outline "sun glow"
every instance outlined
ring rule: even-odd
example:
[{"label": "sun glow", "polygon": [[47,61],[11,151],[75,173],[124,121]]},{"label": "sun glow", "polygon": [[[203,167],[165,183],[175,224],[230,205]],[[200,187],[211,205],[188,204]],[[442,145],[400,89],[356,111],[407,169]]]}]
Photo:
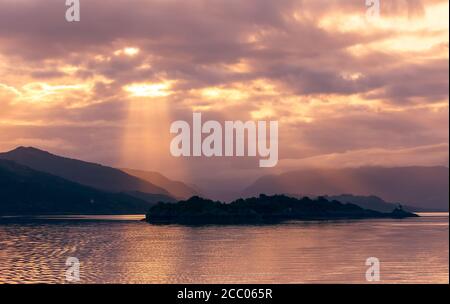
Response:
[{"label": "sun glow", "polygon": [[163,97],[168,96],[172,93],[170,90],[171,85],[167,81],[162,83],[138,83],[125,86],[124,89],[126,91],[133,97]]},{"label": "sun glow", "polygon": [[236,89],[232,88],[223,88],[211,87],[209,88],[203,89],[201,92],[201,96],[208,99],[214,99],[235,100],[241,100],[247,98],[248,96],[247,92],[243,90]]},{"label": "sun glow", "polygon": [[134,56],[138,54],[139,54],[140,50],[139,48],[133,47],[127,47],[122,49],[121,49],[114,52],[114,55],[118,56],[123,55],[130,56]]},{"label": "sun glow", "polygon": [[43,101],[47,103],[50,102],[63,100],[70,92],[86,92],[90,90],[90,86],[86,84],[73,84],[69,85],[55,84],[51,84],[40,82],[35,82],[26,84],[19,90],[18,99],[19,101],[30,102],[39,102]]},{"label": "sun glow", "polygon": [[257,120],[261,120],[270,118],[274,116],[275,114],[274,110],[270,107],[272,106],[270,105],[267,106],[262,108],[256,111],[253,111],[249,114],[251,114],[252,119]]}]

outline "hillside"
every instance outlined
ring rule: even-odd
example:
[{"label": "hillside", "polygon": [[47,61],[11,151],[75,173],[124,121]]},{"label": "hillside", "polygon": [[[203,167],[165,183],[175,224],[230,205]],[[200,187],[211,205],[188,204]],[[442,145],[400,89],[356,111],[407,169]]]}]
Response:
[{"label": "hillside", "polygon": [[110,193],[102,191],[76,183],[64,179],[47,173],[40,172],[16,163],[12,161],[0,160],[0,215],[22,214],[136,214],[145,213],[152,204],[143,200],[121,193]]},{"label": "hillside", "polygon": [[182,182],[172,180],[157,172],[153,172],[140,170],[128,169],[120,169],[130,175],[134,176],[151,183],[166,190],[174,197],[178,199],[186,199],[199,194],[197,190],[190,186]]},{"label": "hillside", "polygon": [[45,151],[30,147],[21,147],[5,153],[0,153],[0,159],[10,160],[38,171],[45,172],[84,185],[106,191],[113,192],[139,191],[140,192],[170,196],[166,190],[151,183],[130,175],[118,169],[93,163],[58,156]]}]

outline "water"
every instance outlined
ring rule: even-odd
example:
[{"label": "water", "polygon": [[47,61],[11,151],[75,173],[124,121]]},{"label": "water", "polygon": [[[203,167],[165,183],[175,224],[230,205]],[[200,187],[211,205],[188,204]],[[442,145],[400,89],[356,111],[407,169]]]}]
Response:
[{"label": "water", "polygon": [[65,216],[43,217],[35,219],[7,218],[0,219],[0,283],[65,283],[65,262],[68,257],[77,257],[81,263],[81,283],[311,283],[365,283],[366,261],[368,257],[377,257],[381,263],[381,283],[449,283],[449,223],[448,213],[442,214],[427,214],[420,218],[397,220],[388,219],[320,222],[293,222],[270,226],[208,226],[204,227],[154,226],[138,220],[143,216]]}]

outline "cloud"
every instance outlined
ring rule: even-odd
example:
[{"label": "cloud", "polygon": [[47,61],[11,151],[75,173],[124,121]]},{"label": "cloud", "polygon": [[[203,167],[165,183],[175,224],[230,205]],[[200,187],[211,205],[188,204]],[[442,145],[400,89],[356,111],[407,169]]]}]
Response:
[{"label": "cloud", "polygon": [[288,159],[281,161],[277,170],[283,172],[294,168],[298,169],[307,167],[311,168],[343,168],[369,166],[395,167],[400,166],[438,166],[443,165],[448,166],[448,151],[449,147],[448,143],[442,143],[440,144],[401,149],[391,149],[377,148],[349,151],[341,153],[333,153],[315,156],[303,159]]},{"label": "cloud", "polygon": [[[250,178],[261,173],[253,170],[257,163],[251,159],[175,160],[168,158],[168,127],[171,121],[179,119],[190,120],[193,111],[202,111],[205,118],[220,120],[277,119],[280,123],[280,158],[298,161],[301,165],[325,163],[351,164],[352,157],[359,164],[404,164],[448,163],[443,157],[445,149],[424,148],[417,153],[416,147],[439,147],[448,141],[448,2],[439,0],[414,0],[382,1],[381,18],[370,23],[366,18],[364,0],[247,0],[197,0],[191,1],[161,0],[91,0],[82,2],[81,23],[69,23],[64,20],[65,6],[61,0],[2,0],[0,7],[0,149],[8,149],[22,140],[24,145],[36,144],[81,158],[129,167],[133,165],[178,174],[180,161],[186,175],[202,181],[213,172],[221,179],[241,181],[236,175]],[[124,142],[133,153],[124,158]],[[150,92],[163,84],[164,94]],[[130,87],[145,90],[137,95]],[[153,139],[158,145],[145,143]]]}]

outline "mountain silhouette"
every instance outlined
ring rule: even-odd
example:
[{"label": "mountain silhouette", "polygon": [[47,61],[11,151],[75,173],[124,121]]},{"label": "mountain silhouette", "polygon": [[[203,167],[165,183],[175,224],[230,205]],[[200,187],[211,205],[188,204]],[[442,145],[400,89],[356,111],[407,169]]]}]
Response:
[{"label": "mountain silhouette", "polygon": [[14,150],[0,154],[0,159],[12,160],[19,164],[26,166],[35,170],[51,174],[84,185],[108,192],[140,192],[152,194],[163,195],[169,197],[170,195],[168,191],[149,182],[130,175],[118,169],[102,165],[59,156],[31,147],[20,147]]},{"label": "mountain silhouette", "polygon": [[298,195],[305,194],[317,196],[322,195],[328,195],[332,196],[347,193],[360,196],[377,196],[386,201],[393,202],[398,202],[423,209],[448,210],[449,206],[449,168],[436,166],[438,167],[395,167],[391,168],[377,167],[370,167],[335,169],[308,169],[283,173],[279,175],[269,175],[261,177],[243,191],[243,197],[249,197],[264,193],[268,195],[275,194],[294,194]]},{"label": "mountain silhouette", "polygon": [[200,195],[199,191],[188,185],[182,182],[178,181],[174,181],[157,172],[145,171],[141,170],[129,169],[121,169],[123,168],[119,169],[128,174],[149,182],[168,191],[172,196],[178,199],[185,199],[189,198],[193,196]]},{"label": "mountain silhouette", "polygon": [[[366,209],[369,209],[381,212],[390,212],[399,206],[399,203],[393,203],[387,202],[376,196],[370,195],[372,196],[358,196],[350,194],[341,194],[343,195],[328,196],[324,196],[326,199],[339,201],[343,203],[351,203],[359,206]],[[402,204],[405,211],[414,212],[437,211],[442,211],[440,210],[434,210],[430,208],[426,209],[418,207],[410,206]]]},{"label": "mountain silhouette", "polygon": [[148,202],[123,193],[109,193],[76,183],[47,173],[41,172],[35,170],[8,160],[0,160],[0,215],[6,215],[19,214],[23,215],[38,214],[138,214],[145,213],[153,204]]}]

